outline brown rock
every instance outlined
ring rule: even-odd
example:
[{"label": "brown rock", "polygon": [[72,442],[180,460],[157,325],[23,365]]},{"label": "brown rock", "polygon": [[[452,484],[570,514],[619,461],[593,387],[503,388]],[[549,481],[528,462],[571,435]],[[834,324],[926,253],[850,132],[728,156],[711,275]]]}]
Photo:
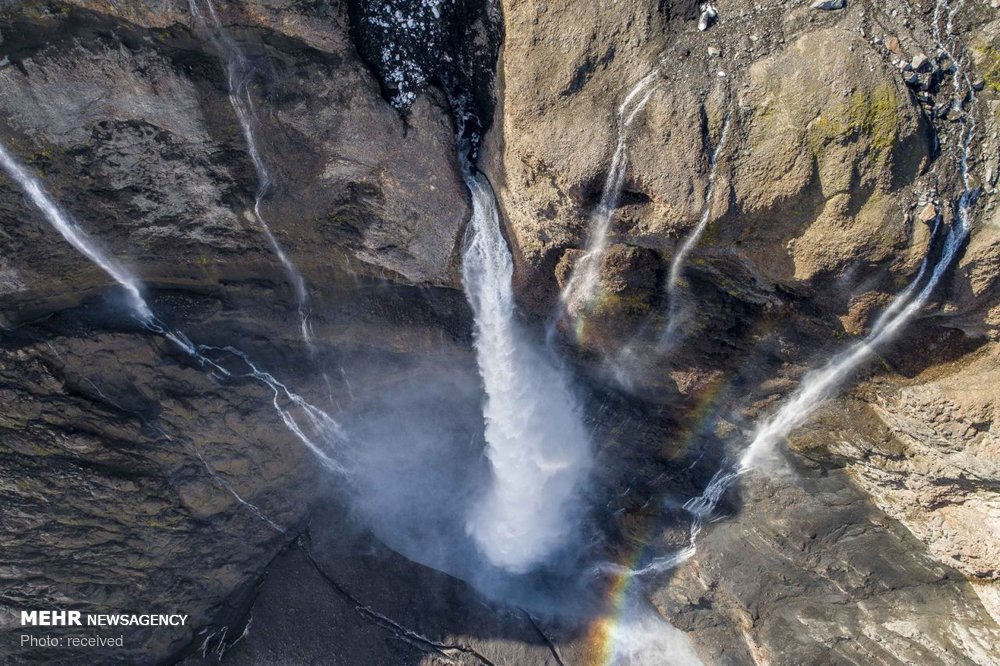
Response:
[{"label": "brown rock", "polygon": [[932,203],[927,203],[920,211],[917,216],[918,221],[925,224],[930,224],[935,220],[938,214],[938,210],[936,204]]}]

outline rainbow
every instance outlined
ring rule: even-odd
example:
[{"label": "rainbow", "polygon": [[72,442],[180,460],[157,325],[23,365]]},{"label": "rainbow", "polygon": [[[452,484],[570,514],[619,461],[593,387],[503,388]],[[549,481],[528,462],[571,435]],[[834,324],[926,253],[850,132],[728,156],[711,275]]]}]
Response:
[{"label": "rainbow", "polygon": [[[632,572],[645,566],[650,543],[658,526],[652,520],[645,538],[633,540],[635,545],[624,553],[606,575],[602,613],[591,622],[586,633],[586,666],[613,666],[624,651],[621,641],[626,614],[638,595],[637,577]],[[749,358],[738,370],[729,374],[729,379],[721,378],[705,387],[700,393],[684,419],[690,426],[685,429],[686,435],[680,445],[675,447],[676,458],[688,454],[705,428],[717,418],[720,405],[732,386],[733,381],[750,362]],[[773,332],[774,323],[761,318],[751,335],[751,339],[758,339]]]},{"label": "rainbow", "polygon": [[[626,613],[637,592],[637,579],[631,572],[644,566],[651,539],[657,527],[654,522],[647,529],[647,538],[635,540],[635,546],[628,550],[609,574],[604,593],[603,611],[591,624],[587,631],[586,666],[613,666],[622,650],[619,640]],[[732,382],[719,380],[705,388],[689,414],[694,426],[687,429],[687,435],[677,452],[688,452],[703,428],[715,418],[720,400],[726,393]]]}]

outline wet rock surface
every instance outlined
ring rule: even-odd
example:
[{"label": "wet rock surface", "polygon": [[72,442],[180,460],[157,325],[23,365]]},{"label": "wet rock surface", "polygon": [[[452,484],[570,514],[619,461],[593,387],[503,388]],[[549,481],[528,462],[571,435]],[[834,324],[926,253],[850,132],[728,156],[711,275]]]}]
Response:
[{"label": "wet rock surface", "polygon": [[[221,349],[239,339],[242,351],[314,404],[332,412],[352,399],[351,379],[372,387],[378,382],[364,376],[365,367],[386,367],[385,358],[398,358],[394,372],[406,373],[406,357],[426,358],[427,349],[439,350],[468,326],[464,304],[454,293],[398,292],[391,284],[360,280],[331,313],[352,323],[324,335],[322,363],[347,370],[326,378],[311,372],[316,360],[286,344],[283,337],[287,319],[284,305],[260,300],[254,310],[246,293],[232,301],[176,290],[152,293],[151,306],[194,340],[220,350],[207,353],[232,375],[207,370],[162,337],[135,328],[112,294],[5,333],[2,343],[3,438],[0,453],[4,474],[4,567],[11,580],[0,602],[4,660],[13,663],[93,663],[94,658],[138,663],[185,654],[213,641],[245,615],[250,593],[274,556],[304,529],[313,505],[331,482],[331,474],[282,423],[271,388],[249,376],[245,363]],[[129,630],[126,651],[57,652],[15,648],[22,608],[35,608],[41,600],[87,613],[176,612],[191,614],[190,624],[177,630]]]}]

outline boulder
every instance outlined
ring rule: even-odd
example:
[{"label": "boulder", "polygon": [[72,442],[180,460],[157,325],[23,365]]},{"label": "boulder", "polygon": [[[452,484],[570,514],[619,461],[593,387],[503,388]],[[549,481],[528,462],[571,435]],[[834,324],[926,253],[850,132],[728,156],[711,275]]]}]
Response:
[{"label": "boulder", "polygon": [[928,57],[924,53],[915,54],[910,62],[911,70],[918,72],[925,72],[931,70],[931,63]]},{"label": "boulder", "polygon": [[846,0],[816,0],[809,6],[813,9],[828,11],[844,9],[847,5]]}]

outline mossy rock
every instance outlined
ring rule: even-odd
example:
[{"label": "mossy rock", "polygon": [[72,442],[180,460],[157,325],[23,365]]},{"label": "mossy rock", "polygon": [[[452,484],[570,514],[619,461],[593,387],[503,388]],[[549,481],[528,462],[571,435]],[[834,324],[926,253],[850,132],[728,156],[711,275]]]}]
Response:
[{"label": "mossy rock", "polygon": [[835,106],[833,111],[822,114],[809,129],[808,141],[813,154],[817,156],[821,155],[826,147],[832,143],[844,143],[864,137],[870,140],[872,146],[878,153],[879,158],[884,158],[896,143],[898,132],[898,101],[895,88],[888,84],[880,84],[870,91],[855,92],[845,99],[843,104]]},{"label": "mossy rock", "polygon": [[630,316],[642,316],[647,314],[651,311],[652,307],[646,294],[640,293],[604,293],[593,305],[589,314],[599,316],[622,314]]},{"label": "mossy rock", "polygon": [[994,93],[1000,94],[1000,49],[997,44],[993,44],[983,41],[979,41],[973,46],[972,51],[977,68],[981,74],[986,87],[988,89]]}]

